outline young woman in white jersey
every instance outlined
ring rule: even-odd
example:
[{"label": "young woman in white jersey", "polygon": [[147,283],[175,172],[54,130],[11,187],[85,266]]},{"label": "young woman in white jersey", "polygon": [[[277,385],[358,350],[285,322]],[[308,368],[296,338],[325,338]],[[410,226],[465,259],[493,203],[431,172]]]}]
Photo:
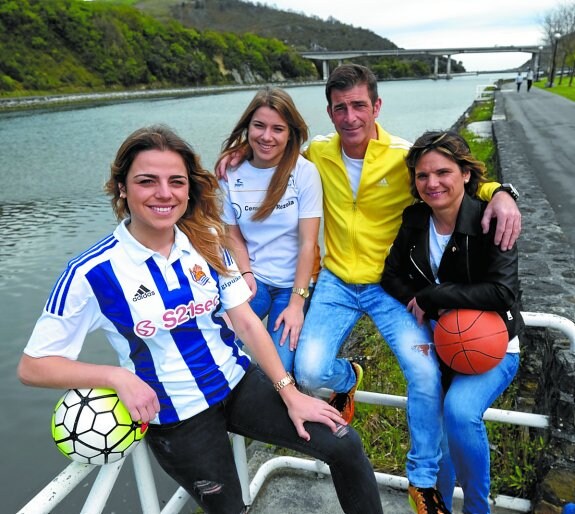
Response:
[{"label": "young woman in white jersey", "polygon": [[[375,476],[356,432],[325,402],[300,393],[284,369],[267,332],[247,302],[251,293],[222,244],[224,236],[220,221],[219,196],[216,178],[204,169],[190,146],[165,126],[156,126],[138,130],[128,137],[117,152],[106,187],[120,223],[115,232],[69,262],[53,290],[24,351],[18,370],[21,381],[29,385],[59,388],[113,388],[135,419],[151,423],[146,439],[162,468],[192,495],[205,512],[237,514],[245,511],[227,431],[304,452],[329,464],[342,508],[346,513],[382,512]],[[101,329],[118,354],[119,366],[87,363],[77,360],[87,333]],[[224,309],[240,337],[258,361],[258,367],[240,349],[222,317]]]},{"label": "young woman in white jersey", "polygon": [[250,301],[252,308],[261,319],[267,318],[267,327],[286,370],[292,372],[296,348],[313,284],[312,274],[319,272],[318,234],[322,212],[322,190],[320,177],[315,165],[300,155],[301,146],[308,139],[308,128],[288,93],[281,89],[266,87],[257,93],[241,116],[224,145],[219,161],[239,151],[246,158],[237,168],[228,170],[227,177],[220,182],[224,193],[224,220],[227,226],[227,238],[242,275],[250,287],[253,296]]}]

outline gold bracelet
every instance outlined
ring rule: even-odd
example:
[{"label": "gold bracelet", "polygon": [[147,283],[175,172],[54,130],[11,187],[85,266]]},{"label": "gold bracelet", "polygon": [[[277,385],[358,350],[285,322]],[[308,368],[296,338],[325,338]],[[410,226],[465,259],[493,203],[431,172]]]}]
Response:
[{"label": "gold bracelet", "polygon": [[292,375],[288,372],[287,372],[286,376],[274,384],[274,389],[278,392],[282,389],[288,385],[292,384],[295,385],[295,381]]}]

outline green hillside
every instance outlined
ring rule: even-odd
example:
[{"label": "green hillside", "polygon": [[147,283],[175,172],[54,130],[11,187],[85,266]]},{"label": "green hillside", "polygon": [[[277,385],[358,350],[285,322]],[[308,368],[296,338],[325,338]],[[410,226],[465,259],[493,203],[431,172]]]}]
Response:
[{"label": "green hillside", "polygon": [[235,83],[248,78],[258,81],[311,79],[317,77],[314,65],[300,57],[294,50],[277,40],[264,38],[251,34],[240,35],[210,31],[198,32],[174,21],[162,22],[132,7],[98,2],[84,2],[77,0],[0,0],[0,93],[60,92],[148,87],[187,86]]},{"label": "green hillside", "polygon": [[[293,13],[285,12],[238,0],[102,0],[96,1],[68,0],[0,0],[0,96],[10,96],[115,90],[312,80],[320,76],[315,64],[300,57],[297,51],[317,47],[332,49],[377,49],[396,48],[391,42],[369,31],[331,20],[326,21]],[[412,60],[382,59],[376,62],[372,59],[369,64],[380,78],[427,75],[432,68],[429,62]]]},{"label": "green hillside", "polygon": [[373,50],[394,49],[398,46],[368,30],[350,25],[331,18],[326,21],[314,16],[307,16],[300,13],[279,10],[254,2],[238,0],[140,0],[130,2],[140,9],[160,19],[174,19],[186,26],[201,30],[207,29],[240,34],[250,32],[269,38],[275,38],[285,42],[298,50],[310,50],[316,48],[323,48],[332,50],[366,49]]},{"label": "green hillside", "polygon": [[[299,51],[305,51],[321,49],[336,51],[341,50],[377,50],[398,49],[397,45],[367,29],[350,25],[333,18],[323,20],[317,17],[291,11],[284,11],[265,6],[257,2],[241,0],[123,0],[160,19],[166,20],[171,19],[201,31],[207,29],[242,34],[251,32],[260,36],[276,38]],[[433,69],[433,57],[406,58],[388,57],[382,58],[357,59],[357,61],[370,66],[380,79],[427,76],[431,74]],[[452,62],[452,72],[457,73],[466,71],[460,63]],[[446,69],[446,58],[440,58],[440,69]],[[321,76],[319,68],[317,76]]]}]

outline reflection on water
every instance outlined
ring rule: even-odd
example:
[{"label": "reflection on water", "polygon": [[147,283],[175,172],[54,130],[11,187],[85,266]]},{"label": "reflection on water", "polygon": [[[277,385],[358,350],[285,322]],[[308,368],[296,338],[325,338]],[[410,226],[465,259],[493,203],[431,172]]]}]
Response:
[{"label": "reflection on water", "polygon": [[[45,202],[26,202],[18,204],[5,204],[0,207],[0,263],[2,272],[0,276],[0,288],[4,295],[20,294],[25,287],[42,288],[46,292],[45,282],[52,283],[67,260],[112,229],[115,223],[107,197],[102,197],[81,202],[70,199]],[[27,274],[38,277],[31,283],[24,278]]]},{"label": "reflection on water", "polygon": [[107,198],[103,196],[82,202],[70,199],[48,202],[28,202],[20,204],[3,204],[0,208],[0,290],[2,297],[2,308],[0,315],[2,322],[2,334],[5,344],[0,345],[0,376],[13,376],[16,363],[36,320],[39,316],[53,284],[64,269],[67,261],[113,230],[116,224],[109,208]]}]

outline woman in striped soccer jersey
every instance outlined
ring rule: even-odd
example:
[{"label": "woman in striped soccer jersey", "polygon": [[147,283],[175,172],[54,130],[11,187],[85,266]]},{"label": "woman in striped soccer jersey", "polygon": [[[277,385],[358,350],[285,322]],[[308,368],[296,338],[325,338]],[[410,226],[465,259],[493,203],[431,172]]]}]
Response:
[{"label": "woman in striped soccer jersey", "polygon": [[[371,513],[382,512],[375,476],[357,434],[328,403],[300,393],[279,359],[268,332],[247,303],[251,293],[228,252],[223,248],[224,233],[220,218],[219,194],[216,177],[201,167],[198,157],[190,146],[166,126],[154,126],[137,130],[124,141],[117,153],[106,188],[120,223],[113,233],[70,261],[55,285],[21,358],[18,371],[21,381],[28,385],[58,388],[114,388],[134,420],[150,424],[146,440],[163,469],[192,495],[205,512],[235,514],[246,511],[228,437],[228,431],[300,451],[329,464],[340,503],[344,512]],[[88,333],[100,329],[118,354],[119,365],[94,364],[77,360]],[[236,336],[221,317],[225,310],[239,338],[248,346],[257,365],[235,344]]]}]

